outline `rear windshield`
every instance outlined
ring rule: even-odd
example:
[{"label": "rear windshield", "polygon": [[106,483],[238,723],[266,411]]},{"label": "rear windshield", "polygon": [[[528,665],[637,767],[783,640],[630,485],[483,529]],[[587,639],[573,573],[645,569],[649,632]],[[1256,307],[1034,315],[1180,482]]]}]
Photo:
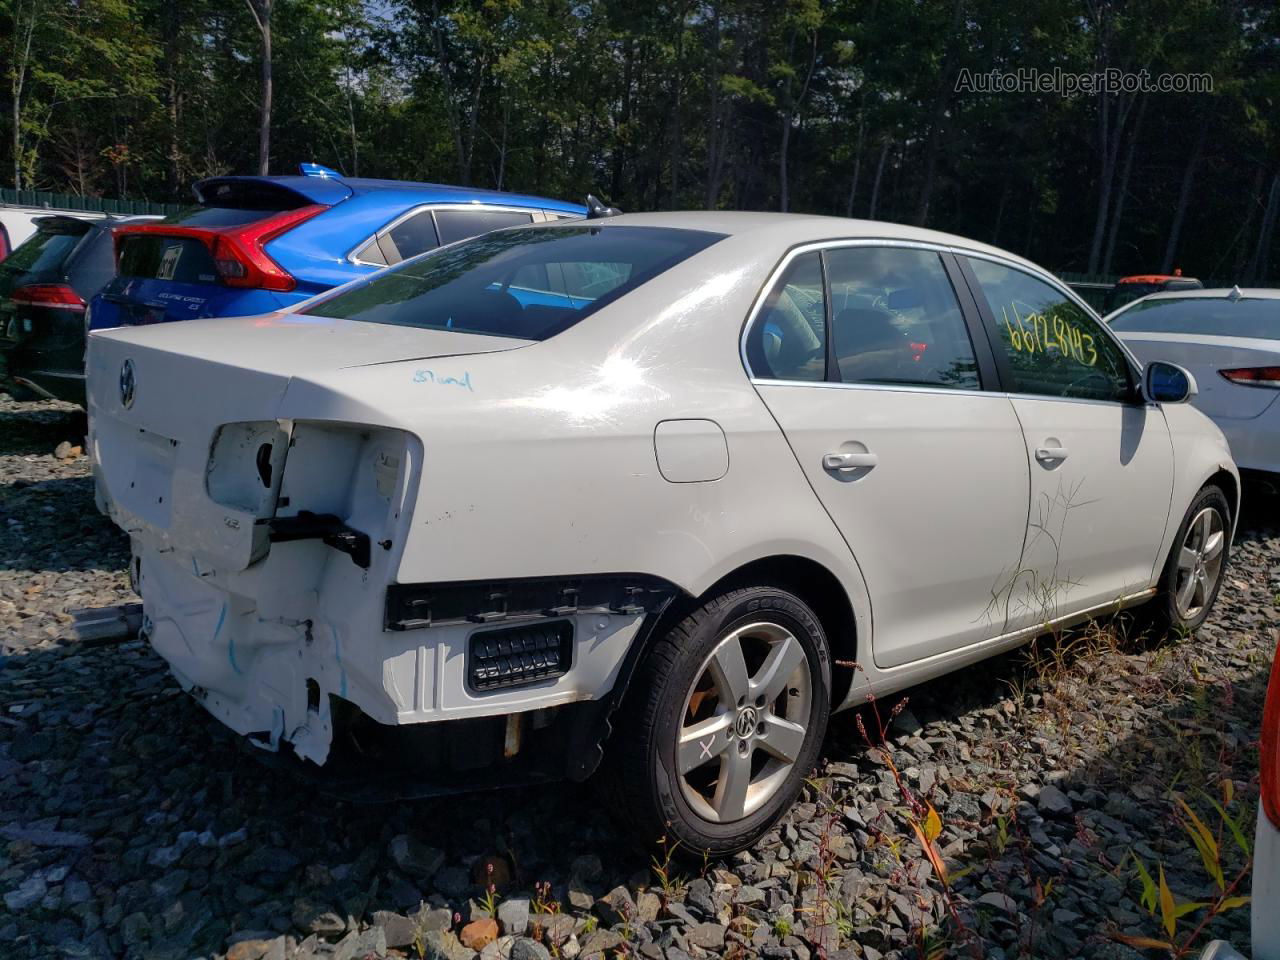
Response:
[{"label": "rear windshield", "polygon": [[7,274],[45,274],[61,272],[63,264],[91,227],[88,223],[80,225],[51,228],[42,226],[13,252],[0,266]]},{"label": "rear windshield", "polygon": [[547,339],[722,238],[721,234],[669,228],[614,226],[574,226],[513,229],[485,234],[419,257],[375,276],[367,282],[315,304],[303,313],[328,317],[537,340]]},{"label": "rear windshield", "polygon": [[176,237],[148,234],[125,235],[121,242],[118,274],[122,277],[208,284],[219,283],[219,277],[212,257],[206,245],[200,239],[189,237]]},{"label": "rear windshield", "polygon": [[1188,334],[1280,340],[1280,299],[1242,299],[1234,300],[1200,297],[1186,297],[1143,301],[1113,318],[1109,323],[1115,331]]}]

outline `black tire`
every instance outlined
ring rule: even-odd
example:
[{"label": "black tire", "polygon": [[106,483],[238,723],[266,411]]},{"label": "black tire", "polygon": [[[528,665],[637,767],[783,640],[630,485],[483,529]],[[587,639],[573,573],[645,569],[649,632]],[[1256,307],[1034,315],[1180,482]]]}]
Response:
[{"label": "black tire", "polygon": [[[627,828],[642,845],[650,846],[662,838],[684,856],[724,856],[750,847],[771,828],[795,800],[818,760],[830,710],[831,657],[824,629],[812,609],[792,593],[774,587],[754,586],[730,590],[707,601],[654,642],[640,663],[618,717],[609,760],[617,800]],[[772,792],[759,808],[739,819],[719,823],[702,816],[688,800],[675,764],[676,742],[689,693],[719,643],[739,628],[758,623],[778,625],[798,641],[804,652],[808,690],[804,739],[786,776],[779,774]],[[783,696],[797,696],[794,687]]]},{"label": "black tire", "polygon": [[[1209,484],[1201,489],[1190,505],[1179,526],[1157,585],[1157,593],[1141,610],[1147,624],[1158,638],[1170,633],[1184,636],[1193,632],[1204,622],[1211,610],[1225,575],[1229,560],[1232,519],[1229,503],[1221,489]],[[1185,616],[1177,604],[1177,591],[1180,581],[1179,557],[1193,520],[1208,508],[1219,514],[1223,531],[1222,560],[1213,583],[1208,589],[1203,602],[1192,616]]]}]

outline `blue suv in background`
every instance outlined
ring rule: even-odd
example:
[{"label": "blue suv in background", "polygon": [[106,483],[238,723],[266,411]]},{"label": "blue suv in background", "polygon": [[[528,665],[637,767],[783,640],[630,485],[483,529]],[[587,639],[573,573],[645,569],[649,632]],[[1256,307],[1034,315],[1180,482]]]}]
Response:
[{"label": "blue suv in background", "polygon": [[88,326],[92,329],[219,316],[255,315],[287,307],[333,287],[439,246],[503,227],[585,216],[585,207],[551,199],[444,185],[343,177],[316,164],[304,164],[299,176],[233,176],[205,179],[194,186],[199,205],[164,221],[124,225],[115,229],[116,275],[92,301]]}]

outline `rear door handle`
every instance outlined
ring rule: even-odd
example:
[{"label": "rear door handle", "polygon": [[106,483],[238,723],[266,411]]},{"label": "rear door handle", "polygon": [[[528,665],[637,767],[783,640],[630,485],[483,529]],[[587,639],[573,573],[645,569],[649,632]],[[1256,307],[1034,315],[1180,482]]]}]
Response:
[{"label": "rear door handle", "polygon": [[839,471],[850,471],[858,469],[867,469],[875,467],[879,461],[876,454],[868,452],[860,453],[829,453],[823,457],[823,465],[825,469]]},{"label": "rear door handle", "polygon": [[1063,461],[1068,457],[1069,453],[1068,449],[1063,446],[1045,446],[1035,449],[1035,455],[1036,459],[1041,462],[1048,462]]}]

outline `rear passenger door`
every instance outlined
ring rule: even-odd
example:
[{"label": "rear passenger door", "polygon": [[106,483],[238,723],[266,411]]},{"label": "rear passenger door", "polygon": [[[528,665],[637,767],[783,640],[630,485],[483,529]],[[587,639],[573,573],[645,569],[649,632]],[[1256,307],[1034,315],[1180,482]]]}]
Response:
[{"label": "rear passenger door", "polygon": [[749,325],[743,348],[755,386],[784,432],[805,475],[855,555],[872,599],[872,654],[878,667],[891,667],[947,652],[1024,625],[1009,623],[999,597],[1019,568],[1027,516],[1028,467],[1019,425],[1007,396],[983,388],[995,380],[986,338],[971,335],[979,322],[951,255],[941,249],[848,242],[792,252]]},{"label": "rear passenger door", "polygon": [[1143,402],[1137,370],[1109,330],[1060,286],[1013,264],[975,257],[962,259],[962,265],[982,312],[998,368],[1024,432],[1031,483],[1031,506],[1023,568],[1012,602],[1026,607],[1044,620],[1088,609],[1145,589],[1154,580],[1172,492],[1172,444],[1160,406]]}]

